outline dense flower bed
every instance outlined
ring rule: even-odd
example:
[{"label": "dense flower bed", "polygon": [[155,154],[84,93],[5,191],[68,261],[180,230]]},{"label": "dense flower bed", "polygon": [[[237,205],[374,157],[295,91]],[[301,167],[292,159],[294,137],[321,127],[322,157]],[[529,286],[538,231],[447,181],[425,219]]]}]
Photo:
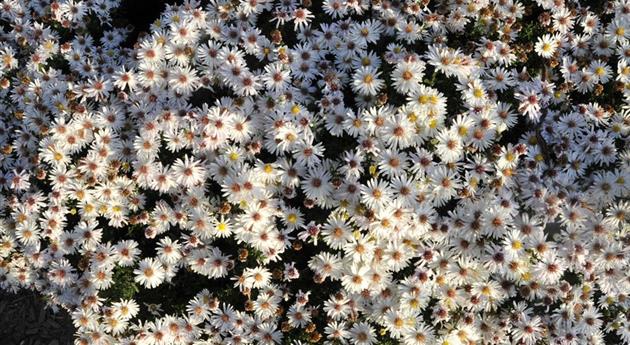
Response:
[{"label": "dense flower bed", "polygon": [[116,24],[118,0],[3,0],[0,9],[0,287],[6,290],[33,289],[45,296],[52,307],[67,309],[77,329],[76,344],[349,344],[579,344],[630,343],[629,204],[630,178],[630,1],[584,4],[573,1],[462,0],[444,1],[291,0],[191,1],[168,7],[131,49],[124,47],[131,29]]}]

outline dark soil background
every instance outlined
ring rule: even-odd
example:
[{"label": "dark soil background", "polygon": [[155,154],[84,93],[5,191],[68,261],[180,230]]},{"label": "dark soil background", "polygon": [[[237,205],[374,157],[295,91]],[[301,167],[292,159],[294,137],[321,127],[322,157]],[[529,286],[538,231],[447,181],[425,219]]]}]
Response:
[{"label": "dark soil background", "polygon": [[126,45],[131,47],[137,40],[138,36],[149,31],[150,24],[157,19],[162,11],[165,9],[167,4],[172,5],[183,2],[180,0],[123,0],[121,6],[115,14],[114,13],[115,22],[120,23],[122,25],[129,25],[133,26],[133,31],[129,36]]},{"label": "dark soil background", "polygon": [[0,291],[0,340],[0,344],[5,345],[72,345],[75,331],[70,318],[66,312],[62,311],[54,313],[50,310],[45,308],[46,304],[42,301],[40,296],[33,292],[24,290],[17,294],[12,294]]}]

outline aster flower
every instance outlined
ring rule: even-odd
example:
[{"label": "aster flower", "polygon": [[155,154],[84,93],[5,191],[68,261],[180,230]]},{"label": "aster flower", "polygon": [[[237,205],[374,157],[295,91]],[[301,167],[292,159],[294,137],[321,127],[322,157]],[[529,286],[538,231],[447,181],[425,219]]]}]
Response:
[{"label": "aster flower", "polygon": [[350,333],[350,341],[358,345],[368,345],[372,344],[376,342],[376,337],[374,331],[370,325],[364,322],[354,324],[349,331]]},{"label": "aster flower", "polygon": [[518,110],[528,116],[532,121],[537,122],[541,115],[541,97],[536,90],[529,88],[523,88],[520,92],[515,94],[515,97],[521,102],[519,106]]},{"label": "aster flower", "polygon": [[173,164],[172,168],[174,176],[174,179],[177,183],[186,187],[191,187],[201,182],[205,179],[206,169],[201,166],[199,162],[189,156],[185,156],[183,160],[179,159]]},{"label": "aster flower", "polygon": [[134,280],[147,288],[152,288],[156,287],[162,283],[165,276],[165,272],[163,266],[159,262],[154,259],[150,258],[146,258],[141,260],[137,269],[134,270]]},{"label": "aster flower", "polygon": [[339,258],[332,254],[324,252],[319,254],[315,256],[309,261],[308,265],[322,280],[328,277],[331,277],[331,279],[339,279],[342,274],[342,264]]},{"label": "aster flower", "polygon": [[591,62],[589,67],[593,74],[595,78],[596,78],[594,82],[600,82],[605,84],[609,81],[611,74],[611,68],[606,64],[597,60]]},{"label": "aster flower", "polygon": [[510,87],[514,86],[515,82],[513,76],[511,72],[506,70],[501,67],[496,68],[488,72],[488,78],[485,82],[488,84],[489,88],[495,90],[499,91],[503,91]]},{"label": "aster flower", "polygon": [[384,126],[379,130],[379,134],[384,136],[384,141],[392,148],[406,148],[412,144],[412,138],[415,131],[414,125],[405,114],[396,114],[395,116],[386,116]]},{"label": "aster flower", "polygon": [[357,92],[364,95],[369,95],[373,96],[377,94],[384,84],[383,80],[379,78],[380,74],[374,67],[361,67],[355,72],[354,76],[353,85],[353,89]]},{"label": "aster flower", "polygon": [[438,144],[436,146],[436,152],[440,158],[442,160],[447,163],[458,161],[461,157],[463,153],[462,143],[460,137],[452,130],[442,130],[437,137]]},{"label": "aster flower", "polygon": [[283,69],[282,65],[278,64],[270,64],[265,67],[265,73],[262,78],[263,83],[268,89],[274,92],[281,92],[285,90],[288,86],[290,82],[290,75],[289,70]]},{"label": "aster flower", "polygon": [[271,274],[266,268],[258,267],[254,269],[247,269],[245,273],[245,282],[246,286],[249,286],[253,288],[262,288],[266,286],[269,282],[270,276],[271,278]]},{"label": "aster flower", "polygon": [[548,58],[552,57],[558,47],[557,41],[552,36],[547,34],[539,38],[535,46],[535,50],[537,54],[544,58]]},{"label": "aster flower", "polygon": [[312,199],[322,199],[327,197],[331,193],[332,189],[330,185],[330,181],[331,177],[329,173],[325,170],[320,168],[316,168],[309,171],[302,183],[302,187],[306,196]]},{"label": "aster flower", "polygon": [[294,30],[302,29],[307,26],[314,16],[308,9],[302,8],[297,8],[293,11],[292,18],[293,16],[294,26]]},{"label": "aster flower", "polygon": [[199,80],[195,72],[189,68],[180,67],[177,70],[170,74],[170,79],[167,81],[173,90],[182,94],[187,95],[191,93],[193,89],[195,89]]},{"label": "aster flower", "polygon": [[386,205],[391,199],[391,191],[387,183],[381,180],[372,179],[367,182],[367,184],[361,188],[361,198],[364,203],[369,207],[378,209]]}]

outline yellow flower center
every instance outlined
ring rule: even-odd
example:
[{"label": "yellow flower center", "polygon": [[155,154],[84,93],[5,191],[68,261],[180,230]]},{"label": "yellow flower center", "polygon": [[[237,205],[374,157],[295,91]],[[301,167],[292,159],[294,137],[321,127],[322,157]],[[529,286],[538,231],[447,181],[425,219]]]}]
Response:
[{"label": "yellow flower center", "polygon": [[295,224],[297,221],[297,215],[295,214],[289,214],[287,217],[287,221],[292,224]]},{"label": "yellow flower center", "polygon": [[301,110],[299,106],[297,105],[293,105],[291,109],[291,113],[294,115],[295,115],[299,114]]}]

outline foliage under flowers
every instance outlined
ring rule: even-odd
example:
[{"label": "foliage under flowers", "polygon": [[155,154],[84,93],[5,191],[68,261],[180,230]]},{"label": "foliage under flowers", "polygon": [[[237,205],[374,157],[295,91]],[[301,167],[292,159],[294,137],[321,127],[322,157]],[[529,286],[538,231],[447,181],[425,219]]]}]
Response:
[{"label": "foliage under flowers", "polygon": [[594,3],[590,7],[571,1],[460,0],[439,2],[423,1],[306,0],[191,1],[168,7],[133,48],[123,47],[130,30],[112,25],[120,0],[50,1],[3,0],[0,9],[0,150],[0,287],[7,290],[32,289],[44,294],[52,307],[69,310],[77,329],[76,344],[294,344],[316,342],[332,344],[578,344],[630,343],[629,203],[630,1]]}]

